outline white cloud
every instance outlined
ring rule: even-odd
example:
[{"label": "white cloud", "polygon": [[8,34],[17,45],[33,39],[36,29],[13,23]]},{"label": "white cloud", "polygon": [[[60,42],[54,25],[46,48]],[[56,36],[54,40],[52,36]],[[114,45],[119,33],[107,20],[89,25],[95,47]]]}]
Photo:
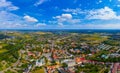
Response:
[{"label": "white cloud", "polygon": [[[20,17],[12,13],[5,11],[0,11],[0,21],[9,21],[16,20],[16,21],[20,19]],[[16,18],[18,19],[15,19]]]},{"label": "white cloud", "polygon": [[62,14],[61,16],[57,16],[54,18],[62,18],[71,19],[72,17],[72,15],[70,14]]},{"label": "white cloud", "polygon": [[11,23],[6,27],[11,28],[19,28],[17,27],[22,28],[28,27],[28,25],[26,24],[14,23],[16,24]]},{"label": "white cloud", "polygon": [[42,27],[47,25],[44,23],[39,23],[34,26],[36,27]]},{"label": "white cloud", "polygon": [[[75,25],[64,25],[62,28],[75,29],[120,29],[120,24],[79,24]],[[69,27],[70,28],[68,28],[68,27]]]},{"label": "white cloud", "polygon": [[62,23],[58,23],[59,28],[60,27],[64,27],[64,24]]},{"label": "white cloud", "polygon": [[53,17],[57,19],[58,19],[59,22],[62,22],[72,19],[72,15],[70,14],[63,14],[60,16]]},{"label": "white cloud", "polygon": [[23,17],[26,21],[31,22],[38,22],[38,20],[36,18],[26,15]]},{"label": "white cloud", "polygon": [[62,15],[54,17],[53,18],[57,19],[58,24],[59,23],[63,23],[62,24],[65,22],[72,24],[79,23],[80,21],[80,19],[74,19],[72,15],[70,14],[62,14]]},{"label": "white cloud", "polygon": [[32,23],[29,23],[24,20],[23,21],[23,17],[17,15],[9,12],[7,11],[0,11],[0,28],[28,28],[32,25],[27,25]]},{"label": "white cloud", "polygon": [[48,1],[51,1],[49,0],[40,0],[38,1],[33,5],[36,6],[40,5]]},{"label": "white cloud", "polygon": [[85,24],[87,25],[81,25],[77,27],[88,29],[120,29],[120,24]]},{"label": "white cloud", "polygon": [[0,0],[0,28],[8,28],[21,27],[25,25],[26,24],[23,24],[22,18],[19,16],[15,14],[14,14],[10,12],[18,9],[20,8],[12,4],[12,2],[5,0]]},{"label": "white cloud", "polygon": [[33,17],[27,16],[27,15],[23,17],[21,16],[16,15],[16,14],[10,12],[18,9],[20,9],[18,7],[13,5],[12,2],[5,0],[0,0],[0,28],[4,28],[2,29],[9,28],[17,28],[15,29],[20,28],[27,28],[31,27],[31,28],[34,26],[30,25],[27,24],[34,24],[32,23],[28,23],[31,22],[38,22],[38,20]]},{"label": "white cloud", "polygon": [[120,16],[117,16],[116,12],[114,12],[111,8],[107,7],[104,7],[104,8],[93,10],[88,11],[87,19],[100,19],[105,20],[116,19],[120,19]]},{"label": "white cloud", "polygon": [[9,12],[5,11],[0,11],[0,28],[4,28],[2,27],[6,28],[15,26],[19,24],[23,24],[22,18],[19,16]]},{"label": "white cloud", "polygon": [[73,20],[68,20],[69,22],[73,24],[80,23],[82,21],[79,19],[71,19]]},{"label": "white cloud", "polygon": [[27,27],[29,25],[25,24],[18,24],[20,23],[13,25],[16,27]]},{"label": "white cloud", "polygon": [[8,22],[3,22],[0,24],[0,28],[21,28],[28,27],[28,25],[23,23],[14,22],[10,22],[6,21]]},{"label": "white cloud", "polygon": [[68,12],[74,14],[75,15],[84,13],[86,13],[79,8],[73,9],[66,8],[68,9],[63,9],[64,12]]},{"label": "white cloud", "polygon": [[18,7],[13,5],[12,2],[4,0],[0,0],[0,11],[2,9],[11,11],[14,10],[20,9]]}]

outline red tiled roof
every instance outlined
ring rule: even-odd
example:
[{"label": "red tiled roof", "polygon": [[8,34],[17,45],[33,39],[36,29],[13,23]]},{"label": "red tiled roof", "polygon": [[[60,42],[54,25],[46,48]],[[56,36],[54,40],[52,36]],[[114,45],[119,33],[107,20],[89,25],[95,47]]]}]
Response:
[{"label": "red tiled roof", "polygon": [[116,68],[119,70],[120,70],[120,65]]},{"label": "red tiled roof", "polygon": [[32,56],[30,55],[35,56],[35,54],[31,52],[28,52],[28,55],[30,56]]},{"label": "red tiled roof", "polygon": [[76,58],[75,60],[78,64],[78,62],[82,62],[86,59],[84,57],[82,58]]}]

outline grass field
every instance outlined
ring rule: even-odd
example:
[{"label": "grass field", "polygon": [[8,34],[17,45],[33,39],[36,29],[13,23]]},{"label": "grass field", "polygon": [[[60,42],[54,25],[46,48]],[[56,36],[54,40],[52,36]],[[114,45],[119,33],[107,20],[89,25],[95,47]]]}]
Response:
[{"label": "grass field", "polygon": [[0,49],[0,53],[3,53],[7,51],[6,49]]},{"label": "grass field", "polygon": [[44,68],[42,68],[37,70],[36,70],[31,73],[45,73],[44,70]]}]

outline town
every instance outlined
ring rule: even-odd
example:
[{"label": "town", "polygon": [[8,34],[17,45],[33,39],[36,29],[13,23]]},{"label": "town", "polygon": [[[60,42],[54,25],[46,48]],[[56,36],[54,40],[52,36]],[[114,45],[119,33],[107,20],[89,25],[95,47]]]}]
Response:
[{"label": "town", "polygon": [[88,33],[68,32],[45,32],[41,31],[37,32],[29,32],[9,31],[1,31],[0,34],[0,73],[120,73],[120,62],[119,64],[120,58],[120,33],[105,33],[107,32],[99,33]]}]

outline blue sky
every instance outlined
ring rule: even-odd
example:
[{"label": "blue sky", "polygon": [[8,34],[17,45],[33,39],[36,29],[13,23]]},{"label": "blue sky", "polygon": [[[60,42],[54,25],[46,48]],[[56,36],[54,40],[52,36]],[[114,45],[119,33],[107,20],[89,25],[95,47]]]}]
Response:
[{"label": "blue sky", "polygon": [[120,29],[120,0],[0,0],[0,29]]}]

